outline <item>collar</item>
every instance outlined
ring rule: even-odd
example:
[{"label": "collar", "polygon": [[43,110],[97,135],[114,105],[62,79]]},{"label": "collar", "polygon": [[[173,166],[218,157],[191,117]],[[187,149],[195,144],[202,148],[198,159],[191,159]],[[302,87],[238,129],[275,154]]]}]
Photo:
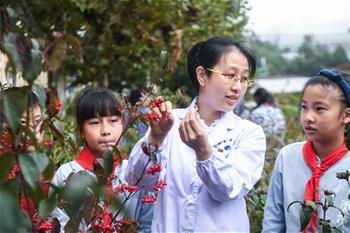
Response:
[{"label": "collar", "polygon": [[83,167],[83,168],[93,172],[94,168],[94,164],[96,160],[97,161],[95,156],[87,146],[84,147],[84,148],[79,154],[76,159],[75,159],[77,163]]},{"label": "collar", "polygon": [[[78,164],[82,166],[83,168],[92,172],[94,172],[94,164],[97,163],[101,164],[103,166],[100,162],[86,145],[81,152],[79,154],[75,160]],[[111,174],[113,174],[115,170],[119,165],[120,163],[118,159],[114,159],[113,170],[112,168],[113,173]]]}]

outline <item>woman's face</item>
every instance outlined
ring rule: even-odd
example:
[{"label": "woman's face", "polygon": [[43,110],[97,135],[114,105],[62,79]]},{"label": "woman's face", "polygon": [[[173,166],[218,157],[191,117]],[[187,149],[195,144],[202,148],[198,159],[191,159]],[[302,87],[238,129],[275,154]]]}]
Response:
[{"label": "woman's face", "polygon": [[[241,98],[245,95],[248,87],[247,83],[245,84],[236,80],[240,80],[249,77],[249,66],[247,58],[243,54],[237,50],[232,50],[222,56],[218,63],[212,68],[216,72],[212,72],[210,78],[208,75],[204,75],[203,81],[200,86],[199,98],[203,105],[208,107],[210,111],[219,112],[227,112],[232,111]],[[223,74],[235,75],[235,79],[230,79],[226,78]]]}]

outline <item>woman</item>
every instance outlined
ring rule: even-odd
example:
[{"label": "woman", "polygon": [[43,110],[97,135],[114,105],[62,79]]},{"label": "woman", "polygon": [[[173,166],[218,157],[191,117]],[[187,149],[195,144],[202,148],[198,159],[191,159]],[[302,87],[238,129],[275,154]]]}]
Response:
[{"label": "woman", "polygon": [[[172,110],[171,102],[166,101],[162,102],[152,109],[153,113],[160,115],[160,119],[151,121],[149,132],[135,146],[130,156],[126,177],[127,181],[142,188],[151,190],[156,182],[164,179],[167,185],[159,194],[155,206],[155,211],[152,224],[152,232],[195,232],[199,231],[214,232],[249,232],[249,221],[247,215],[244,197],[259,179],[263,168],[265,147],[265,138],[262,128],[233,114],[233,109],[246,92],[248,87],[255,72],[255,60],[253,55],[239,43],[227,38],[216,37],[198,43],[189,51],[187,60],[189,75],[198,91],[198,95],[193,101],[188,108]],[[161,164],[162,169],[160,173],[142,175],[142,169],[147,165],[148,155],[157,155],[157,162]]]}]

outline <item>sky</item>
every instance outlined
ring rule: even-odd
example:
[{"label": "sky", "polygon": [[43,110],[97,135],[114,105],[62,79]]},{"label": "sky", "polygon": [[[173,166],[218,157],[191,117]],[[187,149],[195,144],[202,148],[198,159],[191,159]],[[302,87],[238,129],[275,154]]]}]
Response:
[{"label": "sky", "polygon": [[319,40],[349,40],[350,44],[350,0],[248,0],[251,9],[248,13],[250,20],[248,28],[266,39],[272,40],[277,38],[280,40],[285,41],[301,38],[306,34],[311,34],[318,35]]}]

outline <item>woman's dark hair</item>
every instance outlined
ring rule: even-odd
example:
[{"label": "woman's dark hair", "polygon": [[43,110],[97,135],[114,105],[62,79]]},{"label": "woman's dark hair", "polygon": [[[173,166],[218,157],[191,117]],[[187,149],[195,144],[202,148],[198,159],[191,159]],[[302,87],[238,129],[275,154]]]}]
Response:
[{"label": "woman's dark hair", "polygon": [[[338,90],[341,94],[340,96],[340,100],[344,105],[345,106],[350,107],[350,106],[348,106],[344,93],[344,92],[338,84],[330,79],[322,75],[320,75],[318,74],[307,81],[302,91],[302,95],[300,96],[303,96],[306,88],[309,86],[322,85],[320,86],[327,87],[331,87]],[[350,77],[345,73],[339,71],[333,70],[331,70],[339,74],[341,74],[342,78],[350,85]]]},{"label": "woman's dark hair", "polygon": [[[247,48],[243,46],[240,42],[235,41],[235,40],[223,37],[214,37],[205,41],[201,41],[194,45],[190,50],[187,56],[187,66],[189,75],[197,91],[199,90],[199,85],[196,74],[196,69],[198,66],[202,66],[205,68],[212,68],[219,62],[221,57],[226,54],[232,51],[237,50],[243,54],[248,60],[250,76],[253,77],[255,73],[256,69],[256,62],[254,54]],[[206,74],[210,75],[210,71],[206,70]]]},{"label": "woman's dark hair", "polygon": [[265,89],[263,88],[259,88],[254,92],[253,97],[254,99],[257,104],[257,106],[259,106],[263,104],[267,103],[274,106],[275,104],[273,95]]},{"label": "woman's dark hair", "polygon": [[120,104],[116,98],[112,91],[104,88],[88,88],[83,91],[81,95],[77,98],[76,103],[75,110],[77,126],[80,133],[86,120],[97,117],[114,116],[121,116],[121,112],[119,110]]}]

